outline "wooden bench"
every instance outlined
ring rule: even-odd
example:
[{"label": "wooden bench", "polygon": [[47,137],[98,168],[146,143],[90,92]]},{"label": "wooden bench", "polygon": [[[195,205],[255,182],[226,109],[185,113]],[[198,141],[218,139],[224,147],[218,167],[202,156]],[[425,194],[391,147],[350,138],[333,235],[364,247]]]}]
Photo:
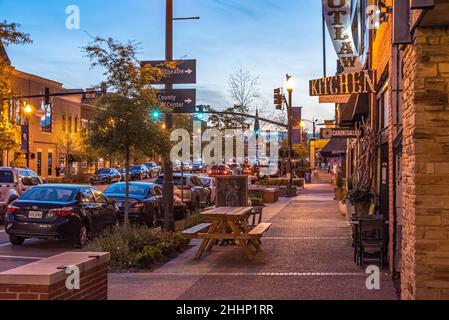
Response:
[{"label": "wooden bench", "polygon": [[211,223],[203,223],[188,229],[182,232],[183,235],[189,238],[193,238],[197,237],[198,234],[202,233],[207,232],[212,225]]},{"label": "wooden bench", "polygon": [[253,229],[248,233],[249,236],[254,239],[259,239],[270,229],[272,224],[270,223],[260,223]]}]

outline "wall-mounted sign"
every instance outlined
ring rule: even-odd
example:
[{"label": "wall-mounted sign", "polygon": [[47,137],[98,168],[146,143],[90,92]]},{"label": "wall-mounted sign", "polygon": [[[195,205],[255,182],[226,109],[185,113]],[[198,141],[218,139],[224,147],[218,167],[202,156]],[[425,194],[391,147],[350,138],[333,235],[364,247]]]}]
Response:
[{"label": "wall-mounted sign", "polygon": [[345,95],[367,93],[376,93],[376,70],[362,70],[364,71],[342,74],[340,74],[333,77],[329,77],[313,80],[310,81],[309,86],[310,96],[326,96]]},{"label": "wall-mounted sign", "polygon": [[157,98],[160,102],[165,104],[168,108],[172,109],[174,113],[196,113],[196,89],[174,89],[172,90],[162,90],[157,93]]},{"label": "wall-mounted sign", "polygon": [[345,128],[324,128],[326,129],[321,129],[321,137],[322,139],[343,138],[356,138],[357,136],[357,132],[355,129]]},{"label": "wall-mounted sign", "polygon": [[329,103],[342,104],[346,104],[349,102],[351,95],[331,95],[329,96],[320,96],[319,99],[319,103]]},{"label": "wall-mounted sign", "polygon": [[140,66],[150,65],[153,67],[158,67],[162,68],[166,76],[157,82],[152,84],[164,84],[168,83],[173,84],[196,84],[196,60],[181,60],[173,61],[176,62],[176,68],[172,69],[165,66],[166,61],[158,60],[154,61],[142,61]]},{"label": "wall-mounted sign", "polygon": [[353,29],[354,23],[358,26],[356,34],[357,38],[361,37],[360,26],[360,19],[363,18],[359,16],[355,6],[357,6],[358,1],[348,0],[322,0],[323,6],[323,12],[333,44],[342,66],[347,71],[361,70],[362,66],[362,62],[361,55],[354,40]]}]

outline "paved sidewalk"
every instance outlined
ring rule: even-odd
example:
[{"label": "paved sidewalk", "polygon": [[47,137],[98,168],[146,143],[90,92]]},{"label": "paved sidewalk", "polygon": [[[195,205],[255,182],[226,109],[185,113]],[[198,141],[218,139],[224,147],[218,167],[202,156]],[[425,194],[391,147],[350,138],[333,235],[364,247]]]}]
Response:
[{"label": "paved sidewalk", "polygon": [[365,285],[367,274],[353,263],[353,250],[351,246],[351,230],[343,216],[339,213],[337,203],[333,200],[333,187],[324,181],[310,185],[294,200],[284,199],[267,209],[264,219],[274,223],[271,229],[264,238],[263,244],[264,253],[252,261],[248,261],[238,247],[217,247],[198,262],[193,260],[196,248],[190,250],[151,273],[135,274],[109,274],[109,299],[131,299],[135,300],[180,299],[188,300],[215,299],[247,300],[256,299],[266,300],[299,299],[397,299],[391,276],[386,274],[381,275],[381,290],[369,291]]}]

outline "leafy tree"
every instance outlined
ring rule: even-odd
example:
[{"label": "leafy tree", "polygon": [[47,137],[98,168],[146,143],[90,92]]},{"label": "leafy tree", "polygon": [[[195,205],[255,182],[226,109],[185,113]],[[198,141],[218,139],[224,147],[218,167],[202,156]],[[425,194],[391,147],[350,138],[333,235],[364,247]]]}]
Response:
[{"label": "leafy tree", "polygon": [[8,103],[11,99],[13,95],[11,80],[12,68],[9,61],[6,56],[6,52],[4,47],[13,44],[19,45],[31,43],[30,37],[28,34],[20,32],[19,29],[20,25],[13,23],[9,23],[6,21],[0,22],[0,151],[8,151],[16,149],[19,146],[20,136],[19,128],[12,124],[9,118]]},{"label": "leafy tree", "polygon": [[143,153],[148,155],[157,152],[167,159],[171,143],[167,134],[163,131],[161,126],[150,120],[152,108],[156,107],[161,109],[165,107],[158,103],[156,96],[156,90],[149,86],[165,75],[162,69],[149,66],[140,67],[137,44],[133,42],[123,44],[112,39],[107,39],[96,37],[93,42],[84,48],[88,58],[92,61],[92,67],[103,67],[107,85],[116,91],[100,98],[95,103],[99,110],[95,116],[95,120],[89,131],[87,142],[92,149],[99,149],[108,154],[125,158],[126,180],[125,228],[129,222],[129,171],[131,159],[136,155]]},{"label": "leafy tree", "polygon": [[85,147],[85,136],[83,131],[79,131],[75,132],[67,129],[68,128],[62,128],[55,133],[58,138],[57,142],[59,150],[66,154],[66,176],[69,177],[71,176],[71,167],[69,166],[70,160],[70,156],[76,155],[81,156],[85,154],[84,145]]}]

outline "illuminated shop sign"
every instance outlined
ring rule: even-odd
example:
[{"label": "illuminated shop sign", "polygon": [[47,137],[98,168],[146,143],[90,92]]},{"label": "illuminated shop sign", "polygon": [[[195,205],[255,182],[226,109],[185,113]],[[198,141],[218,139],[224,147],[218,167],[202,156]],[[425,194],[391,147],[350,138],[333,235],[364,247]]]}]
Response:
[{"label": "illuminated shop sign", "polygon": [[368,93],[376,93],[376,70],[362,70],[364,71],[342,74],[340,74],[333,77],[329,77],[313,80],[310,81],[309,86],[310,96],[335,96]]},{"label": "illuminated shop sign", "polygon": [[342,66],[343,66],[346,71],[362,70],[362,60],[361,58],[354,40],[353,31],[354,17],[353,12],[356,11],[358,5],[358,1],[350,0],[323,0],[323,10],[327,26],[334,46]]}]

